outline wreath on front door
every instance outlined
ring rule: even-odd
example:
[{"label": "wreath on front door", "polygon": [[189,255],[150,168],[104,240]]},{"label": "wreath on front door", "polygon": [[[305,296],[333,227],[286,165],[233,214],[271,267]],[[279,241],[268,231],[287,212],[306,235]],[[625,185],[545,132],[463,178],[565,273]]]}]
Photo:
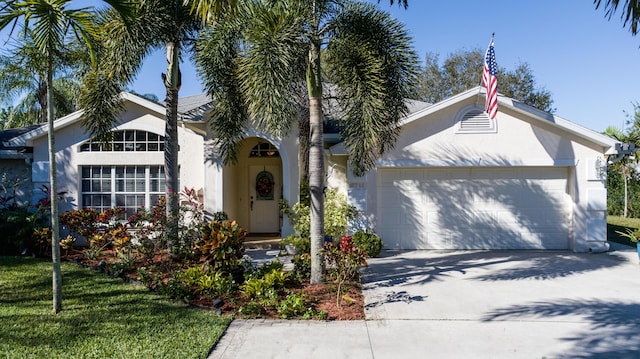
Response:
[{"label": "wreath on front door", "polygon": [[273,176],[270,172],[266,171],[261,171],[256,177],[256,184],[255,186],[257,198],[259,200],[273,200],[274,196],[274,183]]}]

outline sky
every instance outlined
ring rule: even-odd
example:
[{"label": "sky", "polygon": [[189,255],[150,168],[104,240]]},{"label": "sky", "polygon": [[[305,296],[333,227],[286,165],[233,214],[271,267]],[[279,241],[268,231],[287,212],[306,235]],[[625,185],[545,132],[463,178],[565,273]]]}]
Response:
[{"label": "sky", "polygon": [[[592,0],[543,0],[529,1],[495,0],[490,2],[469,0],[453,1],[423,0],[410,0],[408,9],[389,5],[389,0],[368,0],[391,14],[404,24],[413,38],[416,53],[423,63],[426,53],[438,54],[442,62],[450,54],[459,50],[486,49],[494,32],[496,58],[499,66],[511,70],[521,63],[529,63],[538,85],[551,93],[558,116],[599,132],[611,125],[623,128],[628,114],[633,113],[635,102],[640,102],[640,36],[633,37],[627,28],[623,28],[619,13],[607,20],[603,9],[596,10]],[[157,51],[146,59],[131,89],[139,93],[154,93],[161,101],[165,96],[160,74],[167,68],[164,51]],[[183,84],[180,97],[202,93],[202,87],[192,64],[188,61],[182,64]]]},{"label": "sky", "polygon": [[[599,132],[612,125],[622,128],[634,108],[633,103],[640,101],[640,36],[633,37],[627,28],[623,28],[618,13],[608,20],[603,9],[596,10],[591,0],[544,0],[528,1],[496,0],[489,2],[468,0],[460,1],[411,0],[407,10],[396,5],[390,6],[388,0],[381,0],[379,7],[387,11],[404,24],[414,40],[414,49],[423,63],[426,53],[438,54],[441,60],[457,50],[486,49],[494,32],[496,58],[499,66],[511,69],[524,62],[528,63],[535,77],[537,85],[551,92],[556,115]],[[162,101],[164,92],[160,76],[165,66],[164,52],[157,52],[146,61],[131,88],[140,93],[155,93]],[[183,66],[183,85],[180,96],[194,95],[202,92],[202,87],[191,64],[186,62]]]}]

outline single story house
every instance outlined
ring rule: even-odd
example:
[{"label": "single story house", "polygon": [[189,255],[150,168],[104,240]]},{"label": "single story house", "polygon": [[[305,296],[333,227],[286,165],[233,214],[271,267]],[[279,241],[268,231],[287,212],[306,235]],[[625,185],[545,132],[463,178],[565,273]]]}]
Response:
[{"label": "single story house", "polygon": [[[338,188],[360,212],[359,225],[374,229],[390,249],[567,249],[579,252],[606,250],[606,156],[616,154],[616,140],[504,96],[498,96],[499,110],[495,120],[490,120],[484,112],[485,94],[483,88],[477,87],[435,104],[409,101],[409,113],[402,121],[402,131],[394,149],[379,158],[377,166],[362,177],[353,176],[344,146],[337,134],[325,133],[326,186]],[[180,185],[201,191],[207,212],[224,211],[251,233],[279,233],[284,236],[293,232],[288,220],[280,215],[278,201],[282,198],[293,204],[299,199],[299,169],[297,131],[284,138],[276,138],[254,129],[248,131],[240,149],[238,164],[224,166],[217,156],[206,122],[207,111],[213,105],[205,95],[181,98],[179,109]],[[59,188],[66,196],[60,207],[61,211],[84,207],[103,209],[118,205],[130,213],[140,206],[150,207],[164,191],[163,142],[165,108],[161,105],[130,93],[122,93],[125,109],[114,129],[114,141],[107,147],[91,140],[81,126],[79,111],[55,121]],[[47,126],[39,126],[14,137],[5,144],[26,149],[34,196],[40,195],[40,187],[48,182]]]}]

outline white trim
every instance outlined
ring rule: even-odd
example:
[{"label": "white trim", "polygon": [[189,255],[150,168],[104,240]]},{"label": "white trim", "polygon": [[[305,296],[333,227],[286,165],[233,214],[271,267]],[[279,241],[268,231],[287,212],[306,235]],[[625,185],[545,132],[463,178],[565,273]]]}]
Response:
[{"label": "white trim", "polygon": [[[127,92],[123,92],[120,94],[121,100],[130,102],[146,108],[151,111],[158,113],[163,119],[166,114],[165,107],[161,105],[138,96]],[[43,125],[35,129],[13,139],[9,141],[12,145],[17,146],[32,145],[33,141],[38,138],[47,134],[48,128],[48,124],[43,124]],[[77,122],[81,119],[84,110],[79,110],[66,116],[59,118],[54,121],[54,132]]]},{"label": "white trim", "polygon": [[548,159],[532,160],[494,160],[477,158],[479,159],[459,160],[423,160],[417,159],[395,160],[378,160],[375,166],[379,168],[384,167],[573,167],[578,164],[578,160],[574,159],[566,159],[552,160]]},{"label": "white trim", "polygon": [[[603,147],[604,154],[611,154],[616,153],[615,148],[617,141],[605,135],[599,133],[562,118],[534,108],[516,100],[498,94],[499,110],[499,114],[501,106],[528,116],[537,121],[549,124],[557,128],[573,134],[588,141]],[[408,115],[400,121],[400,127],[421,119],[426,116],[447,108],[460,102],[475,96],[485,96],[485,93],[481,85],[448,98],[442,101]]]}]

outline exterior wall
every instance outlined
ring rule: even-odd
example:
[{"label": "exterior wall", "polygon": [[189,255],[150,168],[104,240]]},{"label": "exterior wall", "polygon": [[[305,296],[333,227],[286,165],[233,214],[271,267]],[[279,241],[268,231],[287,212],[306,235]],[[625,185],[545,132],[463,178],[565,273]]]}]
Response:
[{"label": "exterior wall", "polygon": [[[238,157],[238,163],[231,165],[222,165],[222,161],[217,155],[211,142],[207,151],[210,155],[205,166],[206,185],[205,190],[205,207],[209,212],[222,211],[226,212],[230,219],[234,219],[245,228],[249,228],[249,208],[250,204],[248,168],[252,165],[281,165],[282,171],[282,179],[280,184],[281,196],[291,204],[298,201],[299,194],[298,181],[299,176],[297,130],[292,129],[290,136],[283,139],[273,137],[251,128],[243,142]],[[257,143],[267,141],[277,148],[280,154],[280,158],[249,158],[249,152]],[[287,218],[283,217],[281,225],[281,235],[285,236],[293,233],[293,229]]]},{"label": "exterior wall", "polygon": [[[80,167],[88,165],[164,165],[164,152],[80,152],[80,145],[89,139],[89,136],[78,121],[70,125],[56,130],[56,154],[59,192],[66,192],[60,204],[60,212],[79,208],[81,206]],[[201,190],[204,186],[204,171],[203,167],[204,149],[204,141],[203,137],[181,126],[178,130],[180,150],[179,154],[180,178],[181,188],[187,187]],[[129,102],[114,130],[136,129],[163,135],[165,127],[164,119],[148,112],[144,108]],[[32,176],[33,186],[32,201],[36,201],[44,195],[40,189],[42,185],[48,185],[48,147],[47,136],[43,135],[33,140],[34,154]]]},{"label": "exterior wall", "polygon": [[[457,133],[455,120],[460,110],[475,103],[473,98],[404,125],[396,147],[378,161],[378,167],[435,167],[460,166],[465,167],[542,166],[566,167],[569,174],[567,193],[573,204],[573,216],[569,242],[573,251],[602,251],[606,239],[606,188],[603,178],[597,174],[599,163],[605,163],[602,158],[603,148],[597,147],[578,137],[505,108],[501,108],[497,117],[497,133]],[[349,190],[363,187],[367,190],[355,197],[358,201],[366,201],[366,213],[370,219],[375,219],[377,208],[377,172],[375,168],[367,174],[364,184],[349,180]],[[354,197],[349,196],[353,203]]]}]

